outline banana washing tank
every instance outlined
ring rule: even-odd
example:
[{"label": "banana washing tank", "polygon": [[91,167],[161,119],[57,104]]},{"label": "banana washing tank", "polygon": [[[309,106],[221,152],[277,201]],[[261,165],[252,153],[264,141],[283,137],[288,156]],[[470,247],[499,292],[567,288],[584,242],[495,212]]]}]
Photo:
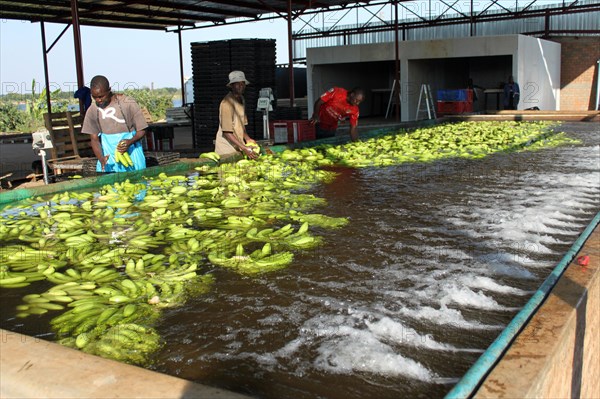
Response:
[{"label": "banana washing tank", "polygon": [[[598,149],[590,132],[573,125],[572,129],[585,141],[582,146],[540,153],[500,155],[477,161],[452,160],[427,164],[360,170],[337,167],[338,179],[315,190],[330,203],[324,212],[332,216],[350,216],[350,225],[340,232],[324,233],[325,246],[297,258],[297,266],[275,276],[252,279],[238,278],[226,272],[217,271],[220,283],[209,297],[191,301],[190,306],[167,314],[160,328],[170,346],[158,356],[155,370],[190,380],[256,394],[265,397],[281,397],[293,390],[296,397],[362,397],[375,394],[379,397],[423,394],[439,398],[450,390],[518,312],[597,212],[597,164],[584,162],[585,154]],[[126,175],[56,184],[58,190],[94,189]],[[153,173],[182,173],[189,165],[158,168]],[[27,194],[40,195],[46,188]]]}]

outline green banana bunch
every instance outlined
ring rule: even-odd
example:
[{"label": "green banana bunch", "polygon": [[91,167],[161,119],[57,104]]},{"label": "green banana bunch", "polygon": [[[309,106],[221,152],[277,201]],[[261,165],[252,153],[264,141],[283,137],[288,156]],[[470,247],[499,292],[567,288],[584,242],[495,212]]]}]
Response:
[{"label": "green banana bunch", "polygon": [[187,228],[180,225],[172,224],[168,226],[164,238],[167,241],[171,241],[175,240],[188,239],[194,237],[198,235],[198,230],[194,229]]},{"label": "green banana bunch", "polygon": [[225,199],[221,201],[221,205],[225,208],[240,208],[248,206],[248,204],[240,199],[241,198],[233,196]]},{"label": "green banana bunch", "polygon": [[55,271],[51,273],[46,274],[46,279],[56,284],[62,284],[70,282],[81,282],[82,278],[81,273],[77,270],[70,268],[65,271],[65,273]]},{"label": "green banana bunch", "polygon": [[27,286],[31,283],[27,281],[26,276],[16,274],[12,274],[7,272],[2,274],[2,277],[0,277],[0,288],[19,288]]},{"label": "green banana bunch", "polygon": [[104,357],[113,359],[127,363],[145,366],[148,362],[149,356],[161,347],[160,335],[154,329],[131,322],[119,324],[104,331],[100,334],[94,331],[80,334],[73,340],[67,341],[70,346],[79,348],[85,352]]},{"label": "green banana bunch", "polygon": [[209,220],[220,220],[223,216],[223,210],[219,208],[215,207],[208,208],[198,209],[193,212],[193,216],[200,221]]},{"label": "green banana bunch", "polygon": [[[222,229],[245,229],[258,223],[256,222],[261,220],[253,217],[239,216],[228,216],[226,223],[221,223],[217,226]],[[264,222],[259,224],[265,223]]]},{"label": "green banana bunch", "polygon": [[13,272],[3,268],[0,272],[0,287],[7,288],[18,288],[26,286],[33,282],[38,281],[45,280],[46,278],[45,274],[39,271],[27,271]]},{"label": "green banana bunch", "polygon": [[29,294],[22,297],[25,304],[16,306],[19,313],[15,316],[23,318],[32,315],[38,315],[46,313],[51,310],[63,310],[66,304],[70,307],[79,307],[73,312],[77,314],[85,310],[91,309],[90,303],[97,300],[91,289],[96,285],[84,284],[78,284],[73,282],[71,285],[67,284],[60,285],[60,289],[55,287],[41,294]]},{"label": "green banana bunch", "polygon": [[202,253],[210,246],[215,242],[211,239],[207,239],[200,241],[194,236],[186,241],[185,239],[178,240],[172,242],[170,246],[165,249],[165,252],[171,254],[175,253],[176,254],[185,254],[189,255]]},{"label": "green banana bunch", "polygon": [[18,238],[24,241],[23,238],[27,239],[27,237],[31,236],[34,229],[34,226],[30,224],[19,224],[13,226],[15,227],[10,227],[6,226],[3,234],[1,235],[3,239],[9,240],[11,239]]},{"label": "green banana bunch", "polygon": [[321,241],[320,237],[311,236],[308,232],[308,223],[304,222],[300,227],[296,233],[290,234],[286,234],[284,238],[277,241],[278,245],[282,245],[294,249],[308,249],[319,245]]},{"label": "green banana bunch", "polygon": [[343,227],[349,223],[349,219],[341,217],[336,218],[321,214],[302,214],[298,213],[293,215],[290,214],[290,219],[303,223],[308,223],[311,225],[323,228],[330,229],[335,229]]},{"label": "green banana bunch", "polygon": [[83,233],[65,238],[64,242],[67,247],[78,248],[87,248],[97,241],[93,236],[89,235],[84,229]]},{"label": "green banana bunch", "polygon": [[138,236],[128,239],[124,239],[123,242],[132,247],[145,250],[149,248],[154,248],[158,247],[164,243],[164,241],[155,239],[157,237],[147,236]]},{"label": "green banana bunch", "polygon": [[150,299],[149,303],[158,308],[174,307],[183,305],[187,299],[187,292],[185,288],[185,281],[163,281],[159,287],[159,294]]},{"label": "green banana bunch", "polygon": [[142,279],[146,277],[145,263],[143,258],[136,259],[137,261],[131,258],[127,262],[125,267],[125,271],[127,275],[131,278],[136,279]]},{"label": "green banana bunch", "polygon": [[214,152],[208,152],[204,153],[201,153],[199,156],[200,159],[205,159],[218,163],[220,162],[220,156],[218,153]]},{"label": "green banana bunch", "polygon": [[185,281],[193,279],[197,277],[197,264],[193,264],[187,265],[187,264],[180,267],[170,268],[165,270],[160,273],[156,274],[148,280],[151,282],[155,282],[159,285],[164,282],[172,282]]},{"label": "green banana bunch", "polygon": [[129,167],[133,167],[133,163],[130,156],[128,152],[126,151],[122,153],[118,150],[118,147],[121,146],[122,140],[117,146],[115,150],[114,156],[115,160],[117,163],[121,163],[124,167],[128,168]]},{"label": "green banana bunch", "polygon": [[223,253],[210,253],[208,256],[209,261],[214,264],[220,266],[234,269],[239,272],[245,274],[255,274],[278,270],[288,265],[293,259],[293,254],[290,252],[282,252],[275,254],[271,254],[271,245],[268,243],[263,246],[262,250],[253,252],[251,255],[246,255],[242,244],[238,244],[235,251],[235,255],[229,256]]},{"label": "green banana bunch", "polygon": [[166,208],[173,204],[169,198],[164,198],[153,202],[144,202],[139,205],[142,208],[148,208],[146,207],[155,208]]},{"label": "green banana bunch", "polygon": [[121,278],[121,274],[113,268],[109,268],[104,266],[97,266],[90,270],[85,270],[81,272],[81,279],[84,281],[95,282],[93,283],[102,284],[112,282]]}]

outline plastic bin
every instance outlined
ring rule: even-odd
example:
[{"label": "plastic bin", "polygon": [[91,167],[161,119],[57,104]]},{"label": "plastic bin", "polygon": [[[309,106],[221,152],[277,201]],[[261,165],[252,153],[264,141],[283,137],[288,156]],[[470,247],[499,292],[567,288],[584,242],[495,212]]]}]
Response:
[{"label": "plastic bin", "polygon": [[437,101],[437,113],[441,115],[446,114],[458,114],[470,112],[473,112],[473,103],[468,101]]},{"label": "plastic bin", "polygon": [[456,102],[460,101],[473,102],[473,90],[469,89],[460,89],[456,90],[437,90],[437,100],[445,102]]},{"label": "plastic bin", "polygon": [[275,144],[290,143],[305,141],[315,140],[316,138],[315,126],[307,120],[279,120],[270,122],[270,137]]}]

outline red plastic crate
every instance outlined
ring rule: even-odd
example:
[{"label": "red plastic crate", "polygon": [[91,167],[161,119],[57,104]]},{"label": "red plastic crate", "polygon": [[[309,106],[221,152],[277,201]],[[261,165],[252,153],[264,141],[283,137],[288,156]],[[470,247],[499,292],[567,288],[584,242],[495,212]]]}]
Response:
[{"label": "red plastic crate", "polygon": [[[270,137],[276,144],[287,143],[294,143],[304,141],[316,140],[315,126],[307,120],[278,120],[270,122]],[[287,132],[287,137],[284,133]]]},{"label": "red plastic crate", "polygon": [[473,103],[466,101],[437,101],[437,113],[441,115],[446,114],[459,114],[469,112],[473,112]]},{"label": "red plastic crate", "polygon": [[472,107],[473,99],[473,89],[466,89],[467,95],[467,102],[471,103],[471,107]]}]

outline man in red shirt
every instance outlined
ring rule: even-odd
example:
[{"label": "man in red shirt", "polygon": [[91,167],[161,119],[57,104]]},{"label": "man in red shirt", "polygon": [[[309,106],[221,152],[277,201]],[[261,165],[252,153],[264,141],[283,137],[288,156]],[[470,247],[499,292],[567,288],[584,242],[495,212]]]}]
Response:
[{"label": "man in red shirt", "polygon": [[350,133],[352,141],[358,140],[358,133],[357,128],[359,113],[358,105],[364,100],[364,91],[360,88],[355,88],[349,91],[345,89],[337,87],[333,87],[321,95],[314,105],[313,115],[310,120],[316,127],[316,137],[317,139],[335,136],[339,121],[349,118],[350,126]]}]

